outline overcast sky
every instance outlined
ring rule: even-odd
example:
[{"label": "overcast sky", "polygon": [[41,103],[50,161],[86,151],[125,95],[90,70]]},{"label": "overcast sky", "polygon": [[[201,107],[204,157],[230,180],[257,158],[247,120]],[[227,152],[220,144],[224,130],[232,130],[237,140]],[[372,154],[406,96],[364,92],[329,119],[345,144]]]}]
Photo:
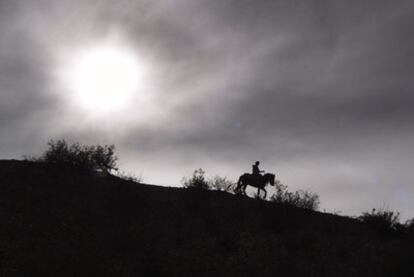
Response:
[{"label": "overcast sky", "polygon": [[[250,171],[252,163],[259,159],[263,170],[277,173],[277,178],[294,190],[303,188],[320,194],[322,209],[356,215],[373,208],[387,207],[402,212],[403,218],[414,217],[414,35],[414,2],[410,1],[260,0],[186,0],[156,1],[110,0],[82,1],[0,0],[0,159],[19,158],[23,155],[40,154],[49,139],[64,138],[86,144],[116,144],[121,170],[143,176],[145,182],[163,185],[179,185],[181,177],[190,175],[195,168],[203,167],[209,176],[218,174],[235,180],[240,174]],[[133,101],[127,110],[93,116],[84,110],[70,104],[71,93],[62,84],[57,76],[67,59],[77,59],[73,53],[84,47],[112,42],[132,50],[139,59],[146,74],[139,94],[148,96],[147,102]]]}]

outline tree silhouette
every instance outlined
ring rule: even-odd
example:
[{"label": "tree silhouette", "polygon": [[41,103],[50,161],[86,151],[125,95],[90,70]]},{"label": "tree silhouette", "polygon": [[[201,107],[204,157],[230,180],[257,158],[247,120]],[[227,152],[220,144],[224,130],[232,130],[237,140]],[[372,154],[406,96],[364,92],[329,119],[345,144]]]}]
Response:
[{"label": "tree silhouette", "polygon": [[199,168],[194,171],[192,177],[188,178],[184,177],[182,180],[182,182],[183,186],[187,188],[202,189],[208,190],[210,188],[209,184],[206,180],[204,176],[205,172],[203,169]]},{"label": "tree silhouette", "polygon": [[63,163],[91,170],[102,170],[107,172],[113,170],[117,170],[116,163],[118,158],[115,154],[115,145],[81,145],[78,143],[69,144],[63,139],[58,140],[49,140],[47,150],[36,160],[53,163]]}]

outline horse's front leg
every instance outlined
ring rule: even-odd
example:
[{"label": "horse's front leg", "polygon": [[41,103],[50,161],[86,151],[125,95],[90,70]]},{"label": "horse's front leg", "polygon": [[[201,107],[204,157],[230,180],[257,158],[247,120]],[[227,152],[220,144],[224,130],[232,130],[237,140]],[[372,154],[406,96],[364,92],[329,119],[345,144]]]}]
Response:
[{"label": "horse's front leg", "polygon": [[264,199],[266,199],[267,193],[267,192],[263,187],[264,193],[265,191]]}]

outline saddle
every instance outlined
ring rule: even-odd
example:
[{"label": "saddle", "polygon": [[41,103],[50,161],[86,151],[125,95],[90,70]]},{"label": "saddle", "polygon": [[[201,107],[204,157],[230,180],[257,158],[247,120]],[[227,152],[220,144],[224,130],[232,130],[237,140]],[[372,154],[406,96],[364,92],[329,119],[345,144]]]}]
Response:
[{"label": "saddle", "polygon": [[256,183],[258,183],[262,181],[263,175],[259,174],[251,174],[252,181]]}]

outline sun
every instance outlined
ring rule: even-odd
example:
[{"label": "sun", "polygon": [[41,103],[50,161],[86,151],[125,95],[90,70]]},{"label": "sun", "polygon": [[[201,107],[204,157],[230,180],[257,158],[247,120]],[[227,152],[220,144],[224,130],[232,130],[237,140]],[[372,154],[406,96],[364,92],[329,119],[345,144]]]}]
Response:
[{"label": "sun", "polygon": [[73,53],[68,61],[64,64],[64,69],[61,75],[66,89],[66,93],[73,102],[81,108],[93,114],[100,114],[115,111],[119,111],[125,109],[131,102],[134,96],[139,93],[139,89],[143,82],[144,69],[134,52],[126,48],[112,45],[100,45],[82,49]]}]

